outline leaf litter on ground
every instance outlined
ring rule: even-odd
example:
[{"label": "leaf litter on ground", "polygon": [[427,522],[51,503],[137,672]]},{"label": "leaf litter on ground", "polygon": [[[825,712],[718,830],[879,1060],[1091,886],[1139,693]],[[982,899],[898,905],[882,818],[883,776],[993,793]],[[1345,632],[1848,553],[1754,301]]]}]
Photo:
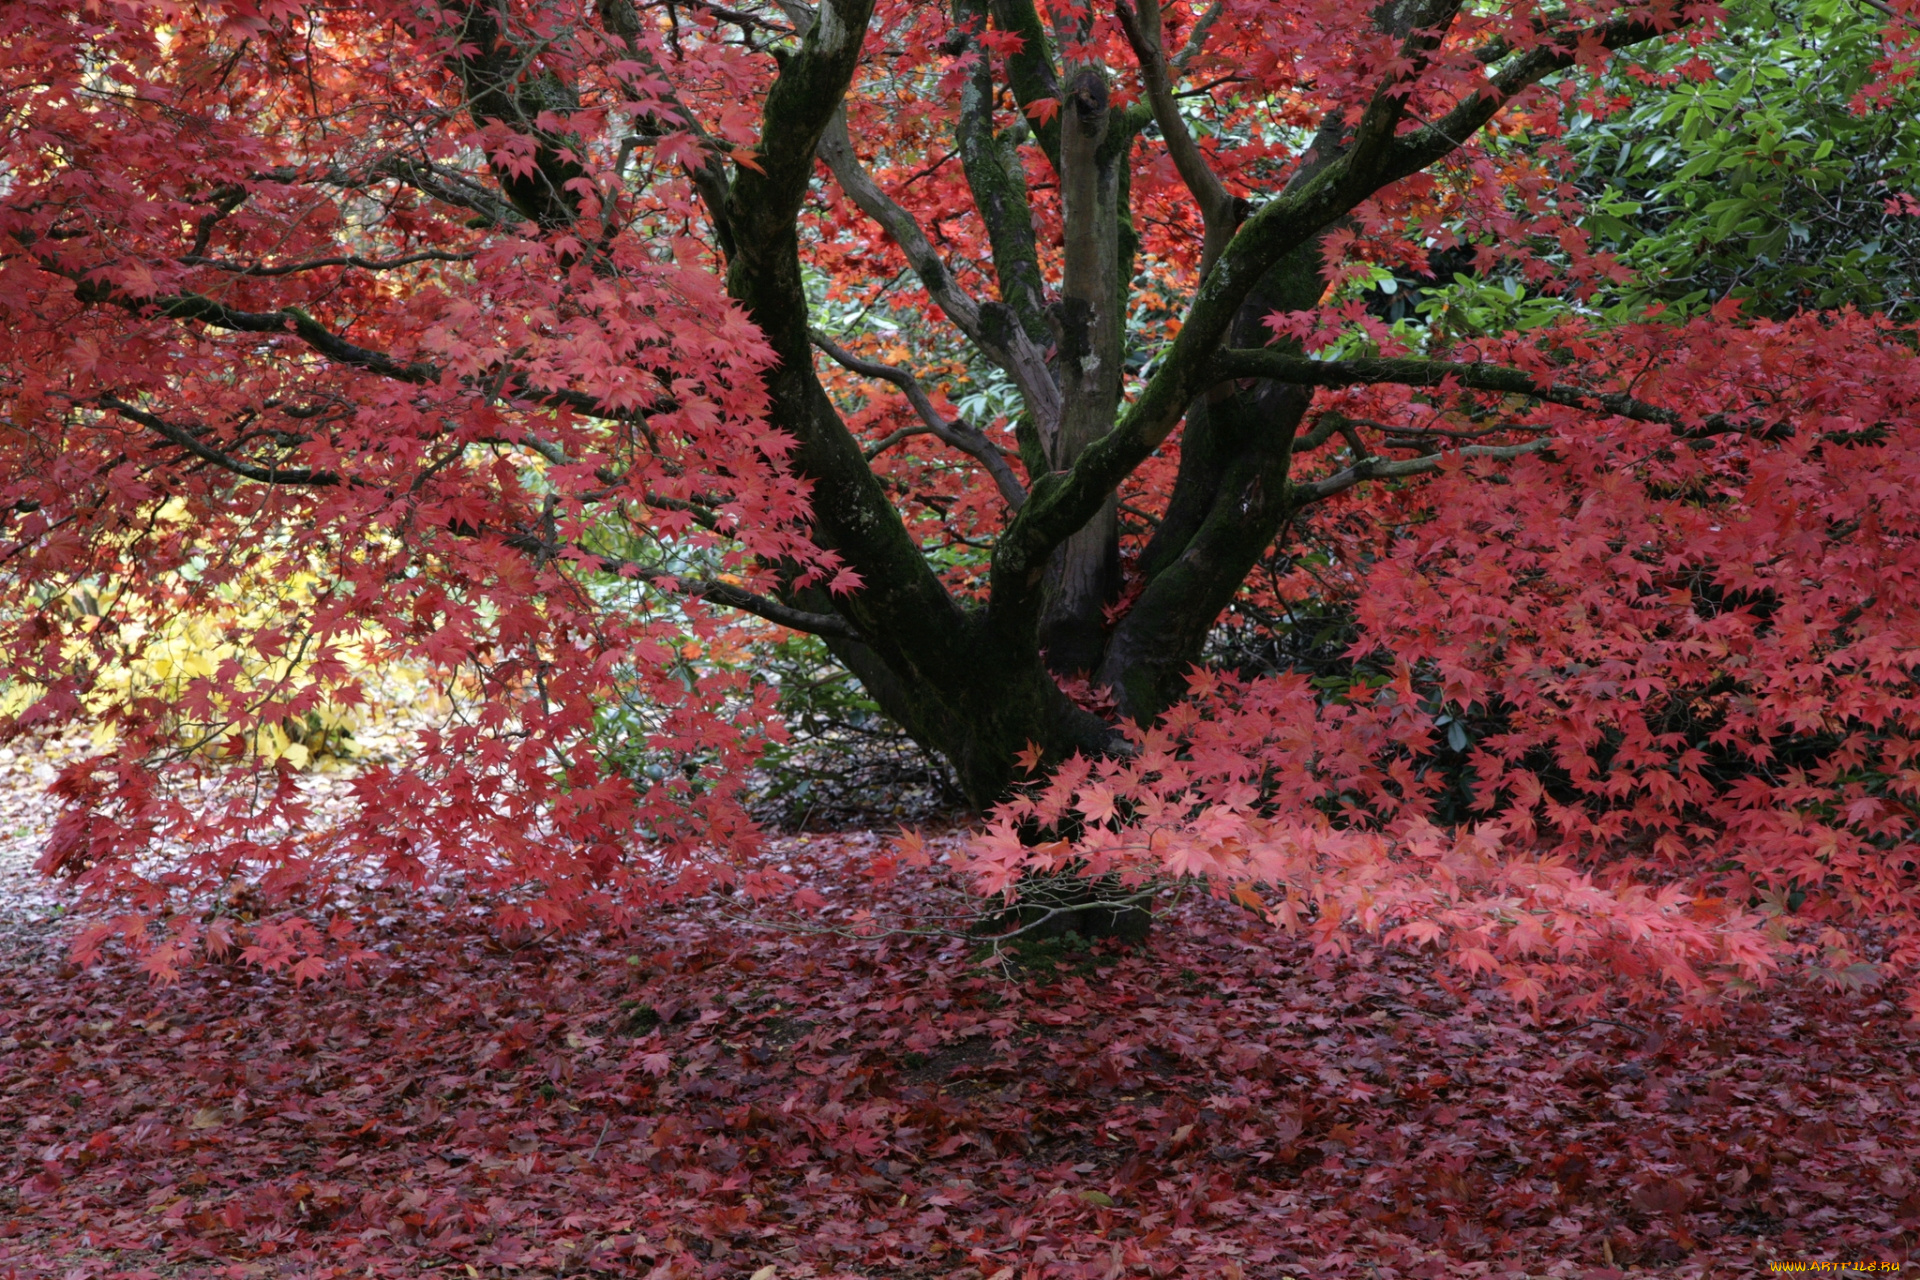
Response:
[{"label": "leaf litter on ground", "polygon": [[[1348,956],[1322,957],[1225,903],[1187,902],[1159,921],[1146,945],[1035,943],[986,960],[965,936],[843,937],[865,911],[897,917],[960,892],[938,865],[867,876],[881,842],[866,832],[772,840],[767,854],[822,898],[809,927],[776,927],[737,896],[712,895],[661,909],[629,934],[502,935],[469,902],[364,891],[351,906],[373,957],[347,978],[303,984],[235,962],[194,967],[164,987],[124,958],[73,966],[58,891],[26,870],[51,812],[7,786],[0,919],[0,1274],[27,1278],[539,1276],[866,1278],[1512,1276],[1726,1275],[1807,1258],[1908,1262],[1920,1225],[1920,1081],[1911,1032],[1890,999],[1787,981],[1707,1027],[1637,1013],[1583,1023],[1531,1025],[1510,1003],[1449,983],[1421,958],[1361,941]],[[0,760],[15,785],[46,764]]]}]

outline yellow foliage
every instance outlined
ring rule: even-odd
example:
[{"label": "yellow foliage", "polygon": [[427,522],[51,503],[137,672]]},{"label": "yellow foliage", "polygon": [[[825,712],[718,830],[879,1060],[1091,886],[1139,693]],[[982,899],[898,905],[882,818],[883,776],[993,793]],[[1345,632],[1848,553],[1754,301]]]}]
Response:
[{"label": "yellow foliage", "polygon": [[[75,587],[63,599],[79,626],[67,652],[72,663],[93,667],[85,703],[95,751],[109,751],[118,740],[114,713],[141,699],[156,699],[167,708],[166,727],[180,747],[213,756],[245,755],[267,763],[283,762],[297,770],[335,768],[364,754],[355,736],[369,718],[368,710],[323,699],[298,716],[261,720],[263,707],[288,701],[313,686],[312,645],[293,635],[278,656],[264,657],[254,643],[261,632],[308,614],[319,579],[312,574],[279,574],[270,558],[257,571],[216,591],[213,599],[192,610],[172,608],[122,592]],[[366,660],[379,635],[370,627],[357,643],[332,642],[330,652],[354,679],[369,677],[376,700],[424,703],[426,673],[383,663],[376,671]],[[18,716],[42,697],[46,689],[31,684],[0,682],[0,717]],[[158,519],[186,518],[162,507]]]},{"label": "yellow foliage", "polygon": [[[170,728],[181,745],[217,756],[242,752],[270,764],[283,761],[298,770],[352,760],[358,717],[353,708],[322,701],[299,717],[242,726],[256,717],[261,703],[287,700],[313,682],[299,646],[286,656],[265,659],[248,641],[280,617],[279,600],[305,600],[311,581],[297,578],[271,584],[266,597],[249,590],[252,603],[238,609],[220,606],[203,613],[174,613],[163,618],[136,617],[118,627],[124,659],[97,670],[88,709],[102,719],[111,708],[139,698],[156,698],[172,707]],[[212,703],[212,715],[181,710],[197,680],[210,682],[200,693]],[[111,746],[112,724],[96,719],[95,745]],[[359,668],[359,646],[342,648],[350,669]]]}]

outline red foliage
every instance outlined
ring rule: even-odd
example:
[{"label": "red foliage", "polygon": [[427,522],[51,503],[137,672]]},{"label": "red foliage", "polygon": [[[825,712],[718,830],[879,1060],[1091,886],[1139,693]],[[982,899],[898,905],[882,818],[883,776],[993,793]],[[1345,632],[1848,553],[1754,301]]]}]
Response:
[{"label": "red foliage", "polygon": [[[1291,928],[1311,919],[1324,945],[1349,921],[1445,947],[1468,970],[1499,969],[1515,997],[1536,1002],[1553,986],[1592,992],[1591,974],[1690,990],[1759,978],[1776,963],[1790,923],[1885,930],[1897,972],[1920,963],[1920,693],[1920,521],[1908,496],[1920,482],[1920,363],[1885,322],[1848,314],[1733,329],[1718,322],[1607,333],[1559,332],[1528,345],[1588,345],[1587,358],[1646,370],[1634,394],[1692,408],[1652,425],[1549,407],[1530,416],[1552,451],[1501,462],[1456,455],[1427,484],[1362,495],[1334,526],[1361,633],[1354,654],[1381,657],[1380,676],[1329,699],[1299,674],[1240,684],[1195,676],[1196,700],[1141,736],[1137,757],[1064,769],[1030,797],[1009,805],[978,853],[984,888],[1000,891],[1027,867],[1087,865],[1094,874],[1206,874],[1223,897],[1243,886],[1281,889],[1269,912]],[[1454,734],[1483,834],[1449,839],[1428,827],[1442,792],[1458,783],[1432,757]],[[1839,933],[1801,930],[1829,982],[1878,981]],[[1396,420],[1413,408],[1400,389],[1348,394],[1329,411]],[[1058,825],[1071,812],[1092,830],[1038,855],[1021,844],[1020,824]],[[1531,363],[1518,343],[1488,357]]]},{"label": "red foliage", "polygon": [[[0,733],[104,718],[113,747],[64,771],[54,790],[70,806],[44,862],[131,906],[94,936],[132,939],[161,977],[195,951],[316,974],[360,945],[320,920],[262,920],[244,936],[189,911],[249,879],[274,902],[334,877],[419,886],[449,872],[471,891],[534,887],[503,923],[559,927],[705,888],[753,843],[735,793],[772,709],[766,688],[690,665],[722,628],[698,603],[818,584],[843,595],[879,586],[808,534],[809,486],[788,463],[795,442],[767,425],[769,346],[724,294],[717,247],[698,238],[700,172],[763,173],[761,114],[778,65],[738,15],[696,4],[627,33],[561,4],[500,6],[523,52],[513,102],[550,83],[552,103],[516,129],[449,70],[511,44],[471,7],[19,2],[0,9],[0,404],[0,646],[7,685],[35,693]],[[1914,861],[1920,612],[1911,495],[1920,477],[1913,334],[1852,314],[1751,325],[1726,308],[1684,327],[1567,325],[1435,351],[1460,377],[1323,391],[1320,406],[1375,425],[1381,450],[1423,440],[1416,467],[1305,462],[1295,477],[1342,505],[1332,589],[1351,597],[1382,680],[1320,697],[1295,680],[1217,687],[1140,739],[1141,754],[1070,771],[1012,808],[981,856],[989,887],[1076,859],[1132,877],[1198,871],[1286,922],[1383,924],[1500,976],[1528,1003],[1607,964],[1645,989],[1759,977],[1785,945],[1814,945],[1836,981],[1862,979],[1851,941],[1781,923],[1890,929],[1896,971],[1920,960],[1920,876]],[[1372,5],[1230,2],[1191,65],[1207,160],[1232,196],[1278,192],[1302,162],[1288,132],[1399,100],[1403,134],[1487,94],[1490,62],[1554,37],[1591,69],[1623,13],[1639,39],[1691,39],[1713,5],[1567,3],[1546,33],[1536,5],[1472,6],[1430,47],[1376,30]],[[1582,298],[1619,266],[1587,251],[1579,192],[1555,173],[1553,142],[1582,82],[1525,83],[1479,140],[1361,200],[1320,242],[1330,286],[1467,241],[1545,290]],[[948,150],[961,58],[946,8],[887,0],[864,33],[870,68],[846,106],[877,182],[941,239],[965,287],[988,297],[990,254]],[[286,762],[258,767],[255,790],[205,792],[177,726],[221,722],[226,744],[364,695],[357,670],[407,663],[472,684],[476,711],[357,781],[357,812],[323,830]],[[989,533],[998,511],[983,473],[930,450],[895,449],[874,467],[936,559]],[[1177,355],[1200,246],[1191,199],[1165,146],[1142,145],[1140,267],[1169,300],[1157,323]],[[826,184],[799,221],[830,299],[877,299],[901,273],[900,248]],[[102,684],[150,653],[160,620],[224,610],[238,652],[289,670],[237,700],[241,659],[102,702]],[[595,755],[593,717],[622,680],[649,706],[653,781]],[[1327,306],[1273,318],[1274,332],[1319,353],[1339,334],[1396,355],[1383,325],[1331,293]],[[1438,836],[1436,745],[1459,731],[1473,785],[1461,806],[1502,834]],[[1139,93],[1122,23],[1101,10],[1074,52],[1129,70],[1114,92]],[[863,445],[877,452],[906,420],[837,383]],[[1058,203],[1033,160],[1042,276],[1058,278]],[[1025,852],[1016,823],[1082,815],[1078,843]],[[1126,502],[1162,503],[1176,444],[1126,479]],[[982,557],[942,560],[957,597],[982,589]],[[1910,73],[1905,18],[1888,27],[1887,77]],[[1052,119],[1046,98],[997,107],[1002,118]],[[1178,5],[1166,13],[1175,40],[1210,21]],[[906,286],[901,313],[939,320],[926,293]],[[1525,388],[1476,384],[1496,361]],[[633,546],[600,537],[611,510]],[[659,590],[609,602],[634,577]]]},{"label": "red foliage", "polygon": [[[1181,909],[1148,952],[1030,950],[1027,970],[981,967],[958,939],[847,940],[727,919],[717,897],[668,907],[634,938],[500,936],[452,901],[428,911],[404,895],[371,893],[352,906],[374,948],[354,983],[301,988],[238,963],[198,968],[162,989],[130,965],[62,969],[49,925],[10,923],[0,1012],[1,1270],[25,1277],[567,1275],[744,1277],[1069,1278],[1519,1274],[1708,1276],[1824,1257],[1911,1264],[1920,1215],[1910,1039],[1891,1004],[1792,982],[1712,1030],[1625,1014],[1528,1024],[1490,990],[1439,982],[1418,959],[1370,945],[1326,958],[1204,898]],[[846,872],[872,855],[859,844],[782,842],[770,852],[828,896],[815,926],[856,929],[862,917],[960,899],[934,872],[907,867],[882,895]]]},{"label": "red foliage", "polygon": [[[350,870],[419,883],[436,853],[483,880],[544,882],[544,921],[667,890],[689,851],[737,848],[751,829],[731,799],[769,697],[720,672],[690,680],[683,661],[714,637],[715,622],[656,597],[616,611],[586,587],[577,542],[599,503],[627,503],[661,546],[711,556],[709,574],[737,581],[785,559],[845,590],[853,581],[801,535],[806,489],[781,463],[792,443],[763,425],[765,345],[728,302],[698,251],[679,263],[614,225],[640,215],[602,185],[579,193],[609,220],[600,254],[541,235],[496,195],[471,208],[382,181],[502,141],[449,123],[441,98],[455,31],[415,6],[371,4],[311,14],[291,6],[74,6],[48,0],[0,12],[6,196],[0,207],[0,315],[5,317],[0,513],[5,529],[5,678],[41,691],[8,731],[95,718],[119,733],[113,753],[68,769],[56,789],[74,807],[45,860],[142,907],[268,870],[270,890]],[[363,671],[406,662],[473,683],[485,709],[422,741],[416,758],[362,776],[363,813],[348,827],[319,839],[289,769],[267,770],[255,794],[197,805],[173,721],[224,721],[232,743],[329,702],[354,705]],[[226,668],[103,705],[88,702],[103,674],[148,652],[159,620],[184,611],[228,612],[234,595],[266,599],[271,618],[235,629],[243,650],[267,659],[298,653],[305,669],[240,707],[218,705],[234,674]],[[585,740],[615,664],[658,713],[653,748],[707,765],[641,790],[602,769]],[[618,50],[559,41],[550,52],[630,111],[658,101]],[[644,550],[618,572],[699,594],[709,586]],[[254,457],[263,439],[280,445],[255,485],[199,461],[220,450]],[[158,839],[198,852],[155,878],[133,860]],[[66,598],[90,587],[106,602],[100,617],[75,616]],[[170,298],[191,297],[214,324],[189,324]],[[632,867],[639,844],[658,851],[667,870]],[[170,940],[189,953],[197,931]]]}]

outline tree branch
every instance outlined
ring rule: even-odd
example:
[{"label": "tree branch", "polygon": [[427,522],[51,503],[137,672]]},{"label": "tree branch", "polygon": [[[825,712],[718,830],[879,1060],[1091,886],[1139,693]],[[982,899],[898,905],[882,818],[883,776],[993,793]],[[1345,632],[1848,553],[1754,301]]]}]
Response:
[{"label": "tree branch", "polygon": [[1026,493],[1006,460],[981,431],[958,419],[947,421],[937,412],[916,378],[909,372],[855,356],[821,333],[814,331],[809,336],[813,344],[845,368],[862,376],[884,380],[900,388],[929,432],[951,446],[974,458],[987,470],[1007,505],[1016,512],[1026,500]]},{"label": "tree branch", "polygon": [[763,104],[758,167],[739,171],[729,197],[730,217],[743,240],[749,224],[778,229],[782,239],[792,237],[792,222],[807,194],[817,151],[839,113],[860,54],[872,10],[872,0],[822,0],[816,11],[798,3],[785,6],[796,27],[802,29],[800,48],[786,59]]},{"label": "tree branch", "polygon": [[[1258,377],[1305,386],[1330,387],[1388,384],[1435,388],[1450,382],[1467,389],[1523,396],[1558,405],[1688,429],[1680,414],[1618,392],[1593,392],[1560,384],[1542,384],[1523,369],[1481,362],[1456,362],[1415,358],[1362,358],[1343,360],[1319,360],[1268,349],[1231,349],[1220,352],[1215,365],[1220,378]],[[1706,435],[1740,429],[1718,414],[1705,421]]]},{"label": "tree branch", "polygon": [[737,26],[745,33],[757,29],[781,36],[793,36],[797,31],[792,27],[747,13],[724,7],[705,0],[688,0],[691,7],[713,16],[716,20]]},{"label": "tree branch", "polygon": [[[796,609],[726,582],[704,579],[688,580],[681,576],[647,569],[632,561],[576,549],[584,556],[598,562],[602,570],[617,573],[629,568],[658,588],[732,607],[794,630],[845,639],[859,640],[858,632],[842,617]],[[194,457],[243,478],[262,483],[311,487],[334,487],[344,482],[338,473],[302,467],[290,468],[265,467],[238,459],[205,443],[193,431],[114,396],[102,395],[95,402],[152,431]],[[552,556],[565,549],[524,533],[506,537],[507,545],[539,555]],[[692,509],[693,505],[650,496],[648,501]],[[529,437],[528,444],[545,455],[544,443]],[[37,509],[37,504],[16,504],[19,509]]]},{"label": "tree branch", "polygon": [[[1125,0],[1114,0],[1117,16],[1138,60],[1153,115],[1173,163],[1200,210],[1204,227],[1200,275],[1204,278],[1234,232],[1234,200],[1207,163],[1179,111],[1164,50],[1163,20],[1158,0],[1139,0],[1138,14]],[[1220,10],[1217,2],[1202,21],[1203,25]],[[1204,26],[1195,32],[1204,40]]]},{"label": "tree branch", "polygon": [[[1447,455],[1442,452],[1411,459],[1391,460],[1375,457],[1363,457],[1352,466],[1317,481],[1289,486],[1290,497],[1303,504],[1322,500],[1344,491],[1365,480],[1406,477],[1437,471]],[[1549,437],[1525,443],[1505,446],[1474,445],[1457,450],[1457,455],[1470,458],[1481,457],[1508,460],[1547,449],[1554,443]]]},{"label": "tree branch", "polygon": [[1109,493],[1165,440],[1197,395],[1214,380],[1210,371],[1213,356],[1247,296],[1274,265],[1325,230],[1389,180],[1381,172],[1404,108],[1408,76],[1416,73],[1457,10],[1458,0],[1430,0],[1394,14],[1395,29],[1401,36],[1403,67],[1378,87],[1352,131],[1339,127],[1337,112],[1329,117],[1305,163],[1281,194],[1243,223],[1207,274],[1165,359],[1114,428],[1084,451],[1069,470],[1035,479],[1027,505],[995,549],[995,599],[1016,599],[1050,551],[1094,516]]},{"label": "tree branch", "polygon": [[261,277],[277,277],[331,267],[345,267],[367,270],[389,270],[425,262],[464,262],[473,260],[476,254],[471,252],[423,251],[386,259],[369,259],[354,255],[340,255],[273,267],[247,265],[206,257],[196,253],[182,257],[179,261],[187,266],[206,266],[244,276]]},{"label": "tree branch", "polygon": [[[729,210],[729,182],[718,156],[728,150],[710,136],[695,116],[671,88],[656,96],[671,105],[681,118],[680,123],[702,148],[702,161],[699,168],[683,162],[682,168],[706,207],[723,252],[731,256],[733,241]],[[650,49],[640,41],[641,19],[630,0],[599,0],[599,11],[603,24],[621,41],[631,58],[657,75],[663,85],[669,81]],[[721,9],[731,20],[746,19],[748,15],[735,15]],[[624,170],[626,155],[623,151],[618,169]],[[766,24],[769,29],[786,31],[775,24]],[[645,96],[636,89],[635,98]]]},{"label": "tree branch", "polygon": [[987,22],[987,0],[955,0],[954,18],[964,31],[975,62],[962,84],[955,129],[968,187],[987,230],[1000,296],[1029,337],[1043,344],[1049,335],[1045,278],[1040,262],[1029,191],[1018,143],[1029,132],[1023,124],[1002,132],[995,130],[996,90],[992,59],[978,39]]},{"label": "tree branch", "polygon": [[[295,335],[320,354],[340,364],[413,385],[439,384],[444,374],[438,366],[424,361],[402,362],[385,353],[355,344],[313,319],[302,308],[290,306],[267,312],[245,311],[196,293],[134,297],[43,260],[42,266],[74,281],[77,299],[86,304],[107,303],[138,314],[149,308],[170,318],[196,322],[237,332]],[[591,417],[613,421],[635,421],[644,416],[634,411],[609,409],[596,398],[580,391],[535,388],[523,373],[505,376],[496,395],[511,391],[510,398],[545,407],[564,407]]]},{"label": "tree branch", "polygon": [[930,429],[923,425],[898,428],[864,450],[865,456],[869,463],[894,446],[914,437],[933,434]]},{"label": "tree branch", "polygon": [[[1396,138],[1383,166],[1385,182],[1395,181],[1421,170],[1464,144],[1465,140],[1487,123],[1512,96],[1553,72],[1575,65],[1581,48],[1593,42],[1613,51],[1671,31],[1676,25],[1670,10],[1650,4],[1639,12],[1595,26],[1550,33],[1512,63],[1489,77],[1488,86],[1465,99],[1439,120]],[[1488,63],[1500,61],[1509,51],[1501,41],[1482,52]]]},{"label": "tree branch", "polygon": [[1223,12],[1224,0],[1214,0],[1194,25],[1182,50],[1172,60],[1172,69],[1177,73],[1184,73],[1189,63],[1203,51],[1211,29]]},{"label": "tree branch", "polygon": [[880,225],[896,243],[932,298],[967,335],[979,343],[980,304],[957,284],[911,213],[888,196],[860,163],[852,147],[843,105],[831,117],[817,147],[817,153],[854,204]]},{"label": "tree branch", "polygon": [[477,127],[498,122],[534,144],[530,172],[496,159],[492,168],[501,192],[518,211],[547,231],[569,226],[575,221],[583,198],[574,185],[588,173],[573,152],[578,141],[542,128],[541,121],[579,108],[578,89],[551,67],[535,73],[533,64],[540,37],[511,30],[509,9],[495,0],[467,0],[461,8],[442,11],[457,21],[457,39],[445,61],[459,78],[465,93],[465,108]]},{"label": "tree branch", "polygon": [[192,431],[112,395],[97,397],[96,403],[139,425],[149,429],[196,458],[241,477],[263,483],[310,487],[333,487],[343,483],[339,473],[302,467],[286,468],[264,467],[238,459],[205,443]]},{"label": "tree branch", "polygon": [[365,171],[356,172],[339,165],[316,169],[287,166],[250,173],[250,180],[284,185],[321,184],[361,191],[381,180],[392,180],[408,185],[439,201],[471,211],[485,227],[508,226],[525,220],[522,214],[494,191],[460,172],[427,161],[398,156],[390,156],[373,162]]},{"label": "tree branch", "polygon": [[718,581],[702,580],[681,588],[686,594],[743,611],[790,629],[812,634],[850,640],[860,640],[859,633],[841,615],[811,612],[792,608],[769,598]]},{"label": "tree branch", "polygon": [[989,332],[979,302],[959,287],[911,214],[885,194],[859,162],[850,141],[843,107],[835,112],[820,140],[817,151],[849,198],[892,237],[934,301],[978,348],[1013,377],[1035,418],[1050,425],[1060,417],[1060,395],[1047,367],[1045,353],[1017,323],[997,326],[1003,332]]},{"label": "tree branch", "polygon": [[[860,640],[855,628],[839,615],[800,610],[726,582],[709,579],[690,579],[674,573],[649,568],[634,561],[574,547],[583,560],[617,576],[642,578],[656,588],[734,608],[793,630],[841,639]],[[552,556],[566,549],[522,535],[517,542],[537,545],[539,550]]]},{"label": "tree branch", "polygon": [[1035,138],[1057,173],[1060,161],[1060,121],[1058,113],[1034,115],[1034,104],[1061,100],[1058,75],[1053,59],[1053,43],[1039,15],[1034,0],[989,0],[994,26],[1020,37],[1019,47],[1005,58],[1008,77],[1017,106],[1031,120]]},{"label": "tree branch", "polygon": [[864,637],[858,648],[875,656],[866,669],[911,673],[904,723],[925,725],[927,715],[954,727],[939,699],[954,692],[952,678],[979,649],[967,614],[935,571],[821,384],[808,331],[810,305],[801,261],[797,215],[811,191],[820,147],[858,66],[873,0],[824,0],[815,12],[797,3],[783,5],[802,37],[798,50],[787,54],[761,109],[759,171],[744,167],[735,175],[730,203],[738,245],[727,267],[726,290],[765,337],[776,358],[765,371],[767,423],[797,441],[788,463],[811,487],[812,540],[860,575],[863,585],[831,600],[831,608]]}]

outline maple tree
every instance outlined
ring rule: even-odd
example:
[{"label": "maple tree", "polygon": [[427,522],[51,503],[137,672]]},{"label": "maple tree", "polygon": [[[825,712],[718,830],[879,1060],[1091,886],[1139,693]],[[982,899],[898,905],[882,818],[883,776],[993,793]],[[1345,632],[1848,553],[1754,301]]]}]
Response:
[{"label": "maple tree", "polygon": [[[1616,51],[1653,50],[1635,80],[1654,87],[1710,77],[1711,4],[1087,5],[843,0],[806,4],[94,4],[31,0],[0,15],[9,56],[0,266],[7,666],[24,699],[10,730],[98,718],[104,750],[56,783],[70,808],[44,860],[134,895],[121,931],[141,935],[170,896],[256,874],[274,894],[349,864],[409,882],[450,861],[479,885],[539,887],[520,915],[556,925],[725,874],[689,853],[746,846],[737,792],[775,700],[737,659],[740,616],[816,635],[984,809],[1039,763],[1063,772],[1009,802],[976,857],[990,889],[1047,866],[1146,881],[1195,871],[1283,922],[1387,922],[1503,976],[1520,999],[1602,956],[1655,977],[1764,973],[1762,907],[1892,925],[1913,960],[1916,598],[1908,491],[1920,465],[1910,333],[1882,313],[1600,310],[1629,267],[1593,244],[1564,136],[1573,113],[1602,120],[1630,98],[1605,78]],[[357,701],[360,669],[408,662],[465,676],[478,701],[404,764],[365,772],[353,821],[315,832],[282,727]],[[1278,542],[1266,604],[1309,598],[1353,614],[1357,663],[1317,690],[1304,674],[1193,683],[1210,634]],[[1380,319],[1369,294],[1450,254],[1565,304],[1510,324],[1437,304],[1417,326]],[[198,610],[229,620],[236,650],[157,686],[119,678],[170,618]],[[592,750],[598,710],[617,686],[646,711],[647,769],[616,770]],[[172,784],[206,754],[259,753],[273,757],[256,792],[206,803]],[[1912,15],[1889,7],[1858,110],[1883,109],[1911,80]],[[255,938],[249,957],[317,974],[328,938],[293,926]],[[173,915],[152,963],[235,945],[223,922]],[[1465,817],[1497,821],[1500,834],[1438,833]],[[1824,939],[1833,974],[1855,972],[1846,943]]]}]

